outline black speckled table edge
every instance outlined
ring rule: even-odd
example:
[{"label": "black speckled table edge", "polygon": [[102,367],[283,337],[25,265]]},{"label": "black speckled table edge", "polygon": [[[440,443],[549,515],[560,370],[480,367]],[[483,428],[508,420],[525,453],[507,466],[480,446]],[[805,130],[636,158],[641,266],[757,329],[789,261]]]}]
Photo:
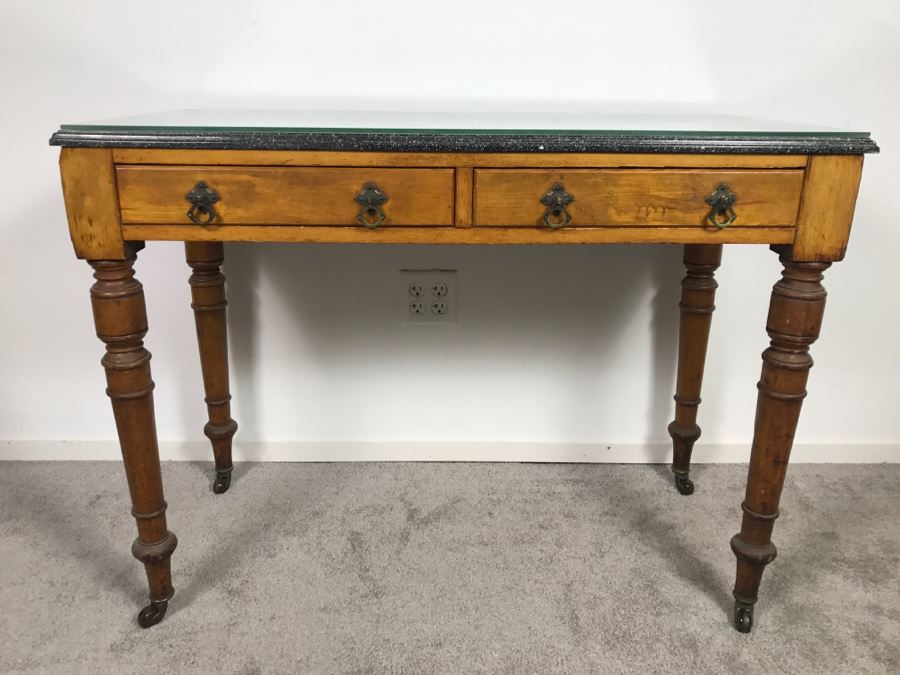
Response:
[{"label": "black speckled table edge", "polygon": [[61,129],[50,138],[50,145],[68,147],[114,148],[332,151],[480,153],[654,153],[749,154],[814,154],[853,155],[879,152],[879,146],[866,134],[786,135],[738,134],[682,135],[672,134],[586,134],[370,132],[254,131],[198,131],[184,132],[162,131],[108,131]]}]

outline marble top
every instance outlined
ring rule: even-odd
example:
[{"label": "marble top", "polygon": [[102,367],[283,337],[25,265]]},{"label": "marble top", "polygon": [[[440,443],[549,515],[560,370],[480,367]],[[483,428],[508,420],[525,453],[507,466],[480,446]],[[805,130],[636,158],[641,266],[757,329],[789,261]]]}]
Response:
[{"label": "marble top", "polygon": [[50,140],[52,145],[76,147],[114,147],[368,151],[497,152],[662,152],[856,154],[879,151],[869,133],[727,115],[583,113],[468,112],[225,110],[178,110],[85,123],[63,124]]}]

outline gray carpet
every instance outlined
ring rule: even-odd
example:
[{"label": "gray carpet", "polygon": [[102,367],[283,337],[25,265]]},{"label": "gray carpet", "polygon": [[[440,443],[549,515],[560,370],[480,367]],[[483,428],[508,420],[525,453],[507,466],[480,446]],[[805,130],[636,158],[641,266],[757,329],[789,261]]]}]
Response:
[{"label": "gray carpet", "polygon": [[678,495],[664,466],[497,464],[246,464],[238,466],[230,493],[219,497],[210,492],[211,466],[172,462],[163,465],[171,527],[181,541],[173,559],[176,593],[165,621],[146,632],[136,627],[136,611],[145,598],[145,579],[129,551],[134,534],[122,469],[117,463],[9,463],[0,464],[0,669],[5,672],[34,672],[571,673],[587,672],[900,673],[900,465],[799,465],[791,468],[775,537],[781,556],[767,571],[752,635],[737,634],[730,622],[734,560],[727,541],[738,529],[745,468],[737,465],[698,466],[694,473],[699,490],[691,498]]}]

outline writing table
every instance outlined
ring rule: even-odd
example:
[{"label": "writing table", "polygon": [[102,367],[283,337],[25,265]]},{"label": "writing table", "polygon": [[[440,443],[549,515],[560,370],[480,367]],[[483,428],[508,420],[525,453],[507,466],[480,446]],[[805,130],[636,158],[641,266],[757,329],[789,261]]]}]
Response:
[{"label": "writing table", "polygon": [[667,428],[673,440],[675,487],[686,496],[694,491],[689,475],[691,450],[701,431],[696,421],[719,264],[724,244],[766,244],[778,253],[784,269],[773,289],[767,323],[770,345],[764,352],[741,530],[730,542],[737,559],[734,624],[739,631],[750,632],[763,569],[777,556],[771,537],[795,431],[825,304],[823,272],[845,254],[865,153],[879,151],[869,134],[755,121],[738,117],[449,114],[183,111],[93,124],[63,125],[50,142],[62,147],[60,161],[66,209],[75,254],[93,266],[95,281],[90,293],[97,334],[106,346],[104,365],[138,532],[131,551],[147,570],[150,603],[139,612],[139,624],[147,628],[162,620],[173,592],[169,562],[178,540],[167,528],[155,426],[149,354],[142,344],[148,327],[142,286],[133,274],[136,255],[148,239],[184,241],[209,418],[205,428],[216,462],[215,494],[230,488],[231,444],[238,425],[230,416],[223,264],[224,241],[441,244],[683,244],[686,274],[683,280],[674,421]]}]

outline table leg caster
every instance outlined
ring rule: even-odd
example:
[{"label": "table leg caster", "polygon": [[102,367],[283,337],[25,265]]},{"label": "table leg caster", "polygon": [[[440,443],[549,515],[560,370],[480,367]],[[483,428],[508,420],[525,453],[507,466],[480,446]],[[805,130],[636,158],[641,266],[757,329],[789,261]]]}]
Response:
[{"label": "table leg caster", "polygon": [[676,488],[681,495],[691,495],[694,491],[694,484],[686,474],[676,474],[674,479]]},{"label": "table leg caster", "polygon": [[753,605],[747,605],[740,602],[736,602],[734,612],[734,625],[738,632],[745,633],[750,633],[753,625]]},{"label": "table leg caster", "polygon": [[153,601],[139,612],[138,621],[141,628],[148,628],[157,624],[163,619],[167,610],[168,601]]},{"label": "table leg caster", "polygon": [[216,494],[221,494],[226,492],[230,486],[232,469],[225,471],[217,471],[215,480],[213,486],[213,492]]}]

